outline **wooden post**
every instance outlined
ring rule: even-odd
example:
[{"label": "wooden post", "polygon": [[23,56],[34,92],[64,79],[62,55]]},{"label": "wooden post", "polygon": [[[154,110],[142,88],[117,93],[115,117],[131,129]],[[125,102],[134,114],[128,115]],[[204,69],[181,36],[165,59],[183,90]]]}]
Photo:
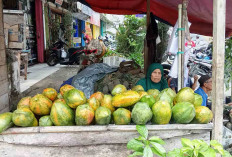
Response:
[{"label": "wooden post", "polygon": [[231,93],[230,102],[232,102],[232,79],[230,82],[230,87]]},{"label": "wooden post", "polygon": [[[185,29],[187,27],[185,26],[187,22],[186,21],[187,9],[186,11],[187,7],[187,0],[183,0],[182,5],[182,17],[181,24],[181,28]],[[185,54],[181,54],[181,77],[182,75],[181,80],[181,88],[185,87],[184,86],[184,78],[185,74],[184,76],[185,66]],[[181,52],[185,52],[185,30],[182,30],[181,33]]]},{"label": "wooden post", "polygon": [[214,124],[212,134],[212,139],[222,143],[223,123],[223,109],[224,89],[224,64],[225,44],[225,13],[226,1],[224,0],[214,0],[213,3],[213,70],[212,68],[213,72],[212,78],[213,82],[212,87],[212,107],[214,116],[213,123]]},{"label": "wooden post", "polygon": [[150,0],[147,0],[147,17],[146,15],[147,19],[147,24],[146,27],[147,25],[147,30],[150,23]]},{"label": "wooden post", "polygon": [[[144,42],[145,40],[144,47],[144,73],[146,76],[146,74],[148,67],[148,51],[147,42],[145,38]],[[150,0],[147,0],[147,13],[146,18],[147,16],[147,22],[146,27],[148,30],[148,27],[150,23]]]},{"label": "wooden post", "polygon": [[9,111],[9,92],[8,75],[7,71],[6,58],[5,41],[4,29],[3,16],[3,2],[4,1],[0,0],[0,113],[3,113]]},{"label": "wooden post", "polygon": [[[183,76],[181,70],[182,65],[181,58],[181,54],[177,54],[178,56],[178,91],[181,89],[182,83],[181,84],[182,76]],[[179,4],[178,7],[178,28],[181,28],[182,14],[182,4]],[[181,35],[182,31],[178,30],[177,29],[178,33],[178,52],[181,52],[181,43],[182,45],[181,39]]]},{"label": "wooden post", "polygon": [[26,35],[27,21],[27,13],[24,12],[24,25],[23,28],[24,26],[23,34],[23,38],[24,36],[23,41],[23,49],[26,50]]}]

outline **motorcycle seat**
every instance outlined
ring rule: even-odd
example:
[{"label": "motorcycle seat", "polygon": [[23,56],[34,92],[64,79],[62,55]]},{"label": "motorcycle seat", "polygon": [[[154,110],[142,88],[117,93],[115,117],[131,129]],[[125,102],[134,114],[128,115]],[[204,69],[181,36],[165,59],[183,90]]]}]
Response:
[{"label": "motorcycle seat", "polygon": [[85,47],[80,47],[76,48],[69,48],[68,50],[69,54],[72,54],[77,51],[80,52],[85,49],[83,48]]}]

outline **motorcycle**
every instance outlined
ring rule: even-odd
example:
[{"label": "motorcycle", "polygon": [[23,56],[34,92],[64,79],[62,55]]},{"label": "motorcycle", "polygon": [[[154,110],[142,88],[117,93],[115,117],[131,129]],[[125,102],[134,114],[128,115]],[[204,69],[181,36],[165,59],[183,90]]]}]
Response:
[{"label": "motorcycle", "polygon": [[[87,63],[87,61],[83,59],[82,60],[80,59],[84,57],[80,57],[82,56],[88,56],[88,55],[97,53],[97,49],[90,50],[86,50],[85,47],[71,48],[68,49],[68,54],[64,49],[65,44],[67,47],[67,44],[60,39],[55,43],[54,43],[52,48],[49,49],[49,56],[47,60],[47,64],[50,66],[54,66],[59,63],[62,65],[71,65],[75,64],[82,65],[86,65]],[[89,57],[91,60],[92,61],[94,57]]]},{"label": "motorcycle", "polygon": [[175,58],[175,55],[167,52],[165,52],[162,57],[162,62],[166,62],[170,64],[172,64]]},{"label": "motorcycle", "polygon": [[168,81],[169,76],[168,75],[170,71],[171,67],[171,65],[169,64],[163,64],[165,63],[161,64],[163,67],[164,74],[164,78]]},{"label": "motorcycle", "polygon": [[192,76],[197,75],[203,76],[201,75],[206,75],[206,74],[211,76],[212,74],[212,67],[211,60],[196,59],[196,58],[193,60],[189,60],[190,69],[189,73],[190,77],[194,77]]},{"label": "motorcycle", "polygon": [[193,55],[194,53],[197,59],[212,60],[212,43],[207,46],[209,47],[204,48],[206,47],[202,47],[202,48],[198,50],[194,50]]}]

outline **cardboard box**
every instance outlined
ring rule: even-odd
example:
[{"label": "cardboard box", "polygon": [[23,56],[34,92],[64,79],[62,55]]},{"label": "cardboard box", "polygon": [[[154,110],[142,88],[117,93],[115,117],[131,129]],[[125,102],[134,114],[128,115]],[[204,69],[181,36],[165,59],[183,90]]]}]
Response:
[{"label": "cardboard box", "polygon": [[8,47],[12,49],[23,49],[23,42],[9,42],[9,46]]},{"label": "cardboard box", "polygon": [[9,33],[9,42],[18,42],[19,40],[19,34],[17,33]]}]

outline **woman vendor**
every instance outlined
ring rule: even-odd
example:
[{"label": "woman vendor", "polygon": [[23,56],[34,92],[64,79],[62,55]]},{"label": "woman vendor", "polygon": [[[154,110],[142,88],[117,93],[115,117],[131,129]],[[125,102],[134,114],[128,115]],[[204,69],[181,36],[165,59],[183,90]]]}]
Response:
[{"label": "woman vendor", "polygon": [[149,66],[149,67],[145,78],[139,80],[136,85],[139,85],[143,86],[144,90],[146,91],[150,89],[156,89],[160,91],[161,91],[166,88],[170,88],[168,86],[168,84],[166,80],[163,75],[164,74],[163,70],[163,66],[161,64],[157,63],[154,63]]}]

